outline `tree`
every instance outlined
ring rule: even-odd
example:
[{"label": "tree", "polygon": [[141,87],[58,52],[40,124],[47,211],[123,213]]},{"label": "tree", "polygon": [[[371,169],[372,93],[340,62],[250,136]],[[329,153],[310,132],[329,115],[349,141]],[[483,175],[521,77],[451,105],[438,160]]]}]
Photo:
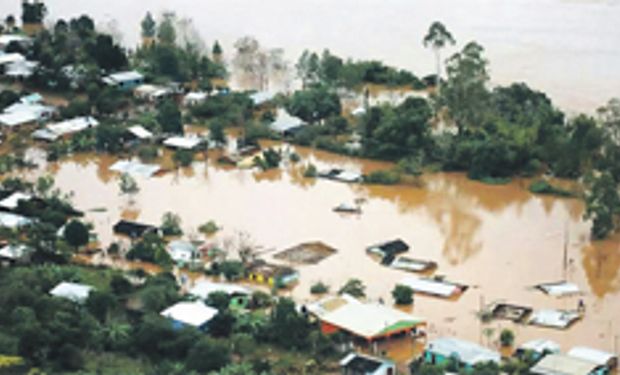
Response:
[{"label": "tree", "polygon": [[286,105],[288,111],[293,115],[301,118],[302,120],[313,123],[327,118],[333,116],[338,116],[341,112],[341,107],[340,100],[337,94],[329,90],[324,86],[318,86],[295,92]]},{"label": "tree", "polygon": [[42,24],[44,18],[47,13],[47,8],[43,2],[35,1],[24,0],[22,3],[22,22],[25,24]]},{"label": "tree", "polygon": [[269,324],[266,328],[269,341],[270,341],[282,347],[302,350],[308,347],[309,341],[309,335],[311,330],[311,326],[307,319],[296,310],[295,304],[290,298],[280,298],[272,311]]},{"label": "tree", "polygon": [[51,191],[55,183],[55,181],[54,177],[50,175],[45,175],[47,176],[41,176],[37,178],[35,185],[35,190],[37,194],[43,197],[47,197]]},{"label": "tree", "polygon": [[447,107],[451,118],[455,122],[460,134],[466,129],[473,129],[482,125],[483,119],[487,112],[489,93],[486,86],[489,79],[487,68],[488,62],[483,56],[484,48],[475,42],[469,42],[462,51],[453,55],[447,62],[447,68],[448,78],[446,84],[440,93],[440,99]]},{"label": "tree", "polygon": [[513,345],[515,337],[514,332],[509,329],[503,329],[500,334],[500,341],[501,345],[505,347],[509,347]]},{"label": "tree", "polygon": [[226,144],[226,135],[224,129],[224,124],[220,121],[216,120],[209,123],[209,136],[210,140],[216,144],[216,145],[221,146]]},{"label": "tree", "polygon": [[176,34],[175,23],[176,17],[174,13],[167,12],[163,14],[163,18],[159,25],[157,34],[159,42],[163,44],[171,46],[175,44],[176,40]]},{"label": "tree", "polygon": [[396,285],[392,291],[392,295],[397,305],[410,305],[413,301],[413,291],[410,287],[403,285]]},{"label": "tree", "polygon": [[329,290],[329,286],[320,281],[311,286],[310,291],[311,294],[324,294],[328,292]]},{"label": "tree", "polygon": [[165,236],[177,236],[183,234],[181,227],[181,218],[177,215],[171,212],[167,212],[162,216],[162,220],[161,229]]},{"label": "tree", "polygon": [[207,337],[203,337],[190,349],[186,361],[187,369],[203,373],[213,371],[217,371],[223,367],[230,363],[230,349],[224,344]]},{"label": "tree", "polygon": [[431,25],[426,35],[423,40],[424,47],[431,47],[435,53],[436,61],[436,83],[438,91],[440,91],[441,79],[441,60],[440,55],[441,49],[445,47],[448,44],[453,45],[456,43],[452,35],[441,22],[435,21]]},{"label": "tree", "polygon": [[345,284],[338,292],[338,294],[348,294],[354,297],[359,298],[365,297],[365,287],[361,280],[353,278],[348,280]]},{"label": "tree", "polygon": [[154,38],[157,31],[157,25],[150,12],[147,12],[144,18],[141,22],[141,33],[143,38]]},{"label": "tree", "polygon": [[179,149],[174,152],[173,156],[173,160],[176,165],[179,165],[183,167],[187,167],[191,165],[194,159],[194,151],[190,150]]},{"label": "tree", "polygon": [[[172,260],[166,249],[165,243],[161,237],[155,233],[148,233],[128,251],[127,256],[126,254],[127,259],[132,260],[136,259],[157,264],[163,266],[168,266],[172,264]],[[160,298],[158,297],[154,299]]]},{"label": "tree", "polygon": [[603,127],[612,140],[616,145],[620,145],[620,98],[613,98],[609,100],[606,106],[604,106],[598,109],[597,112],[600,118],[600,121]]},{"label": "tree", "polygon": [[123,48],[116,44],[110,35],[100,34],[96,36],[94,43],[90,42],[87,44],[86,49],[89,54],[100,68],[107,71],[114,71],[122,69],[128,65],[128,60]]},{"label": "tree", "polygon": [[590,178],[588,183],[589,187],[585,195],[586,210],[584,216],[585,219],[592,219],[591,235],[595,239],[602,239],[606,237],[617,228],[616,223],[616,219],[620,212],[620,197],[617,186],[613,178],[609,172],[604,172]]},{"label": "tree", "polygon": [[121,193],[130,197],[130,200],[134,198],[132,197],[140,191],[139,187],[137,183],[133,177],[127,173],[123,173],[120,177],[119,186]]},{"label": "tree", "polygon": [[317,54],[313,52],[312,53],[307,50],[304,50],[297,63],[295,66],[296,68],[298,77],[302,80],[302,87],[304,88],[309,84],[318,82],[320,65],[320,60]]},{"label": "tree", "polygon": [[72,220],[65,226],[64,233],[64,238],[69,245],[73,246],[76,250],[80,247],[86,245],[89,241],[89,231],[88,227],[81,222],[77,220]]},{"label": "tree", "polygon": [[219,42],[219,41],[216,40],[212,48],[212,54],[213,58],[216,63],[221,63],[222,61],[223,50]]},{"label": "tree", "polygon": [[177,105],[171,100],[167,100],[160,105],[158,109],[157,120],[160,125],[163,132],[168,133],[179,134],[183,134],[183,127],[181,113]]}]

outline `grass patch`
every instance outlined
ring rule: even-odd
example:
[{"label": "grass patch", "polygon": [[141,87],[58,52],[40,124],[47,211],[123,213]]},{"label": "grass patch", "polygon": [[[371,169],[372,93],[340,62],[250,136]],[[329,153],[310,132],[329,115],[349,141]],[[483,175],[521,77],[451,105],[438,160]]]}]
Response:
[{"label": "grass patch", "polygon": [[490,185],[504,185],[509,183],[513,180],[512,179],[507,177],[484,177],[479,179],[479,181],[485,184]]},{"label": "grass patch", "polygon": [[574,193],[568,190],[557,187],[544,180],[538,180],[532,182],[529,187],[529,191],[535,194],[540,194],[557,196],[562,197],[574,197],[575,195]]},{"label": "grass patch", "polygon": [[104,375],[114,375],[118,374],[137,375],[153,373],[153,370],[151,365],[144,361],[124,355],[116,353],[103,353],[85,352],[84,355],[85,362],[84,371],[78,373],[84,373]]}]

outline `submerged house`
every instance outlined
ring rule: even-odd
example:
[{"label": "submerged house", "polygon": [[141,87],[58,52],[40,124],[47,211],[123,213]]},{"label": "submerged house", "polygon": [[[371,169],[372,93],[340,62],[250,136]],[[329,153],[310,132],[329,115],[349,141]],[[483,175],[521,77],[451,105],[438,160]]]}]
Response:
[{"label": "submerged house", "polygon": [[405,277],[397,284],[406,286],[410,288],[416,293],[443,298],[454,298],[459,296],[467,290],[468,286],[437,279],[427,278]]},{"label": "submerged house", "polygon": [[425,320],[378,303],[368,303],[360,301],[349,295],[329,297],[307,306],[306,310],[320,322],[321,330],[324,334],[330,334],[338,332],[343,332],[360,339],[370,342],[380,339],[387,338],[395,335],[417,333],[427,325]]},{"label": "submerged house", "polygon": [[342,375],[396,375],[396,366],[393,361],[363,354],[357,353],[350,353],[339,362]]},{"label": "submerged house", "polygon": [[0,124],[9,128],[25,125],[33,125],[50,119],[56,111],[55,107],[43,105],[40,100],[37,101],[33,100],[38,94],[21,98],[20,101],[6,107],[0,115]]},{"label": "submerged house", "polygon": [[587,347],[577,346],[568,351],[567,355],[576,358],[592,362],[597,365],[596,374],[607,374],[617,368],[619,363],[617,354],[615,354]]},{"label": "submerged house", "polygon": [[136,71],[126,71],[124,72],[120,72],[109,75],[103,78],[103,82],[110,86],[118,88],[122,90],[131,90],[140,85],[144,82],[144,76]]},{"label": "submerged house", "polygon": [[197,136],[174,136],[164,140],[163,145],[169,148],[176,149],[188,150],[192,150],[196,149],[199,145],[203,143],[203,139]]},{"label": "submerged house", "polygon": [[280,288],[286,287],[298,281],[299,277],[299,273],[294,269],[289,267],[276,265],[267,263],[261,260],[257,260],[248,267],[247,276],[250,281],[270,285],[268,286]]},{"label": "submerged house", "polygon": [[205,304],[201,301],[183,301],[177,303],[161,312],[160,315],[171,320],[172,324],[175,329],[181,329],[185,327],[193,327],[205,331],[209,322],[218,314],[218,310]]},{"label": "submerged house", "polygon": [[524,357],[528,353],[532,354],[533,359],[537,361],[545,356],[549,354],[559,354],[561,350],[560,346],[555,342],[550,340],[542,339],[538,339],[524,343],[518,347],[514,355],[519,358]]},{"label": "submerged house", "polygon": [[397,255],[408,251],[410,247],[404,241],[400,239],[389,241],[370,246],[365,250],[370,254],[374,254],[380,256],[382,260],[382,264],[388,265],[392,263]]},{"label": "submerged house", "polygon": [[226,293],[230,298],[230,307],[240,307],[245,308],[249,302],[252,290],[242,286],[234,284],[222,283],[218,283],[207,281],[199,281],[189,292],[190,294],[204,300],[206,300],[211,293]]},{"label": "submerged house", "polygon": [[269,125],[270,130],[284,137],[289,137],[293,136],[301,130],[306,126],[307,126],[303,120],[297,117],[291,115],[285,110],[279,109],[277,113],[275,121]]},{"label": "submerged house", "polygon": [[131,238],[139,238],[143,236],[148,233],[158,233],[159,229],[155,226],[131,221],[121,220],[113,226],[113,232],[118,235],[123,235],[127,236]]},{"label": "submerged house", "polygon": [[583,359],[561,354],[551,354],[546,356],[528,371],[534,375],[602,375],[606,373],[597,371],[598,366],[596,363]]},{"label": "submerged house", "polygon": [[443,337],[430,341],[427,345],[423,354],[423,362],[431,364],[442,364],[451,361],[455,361],[461,367],[465,369],[470,369],[477,364],[491,362],[500,364],[501,356],[498,352],[485,348],[477,344],[467,341],[450,337]]},{"label": "submerged house", "polygon": [[52,142],[62,137],[83,131],[84,130],[98,126],[99,122],[95,118],[88,116],[83,117],[79,117],[48,125],[44,128],[35,131],[31,134],[34,139]]},{"label": "submerged house", "polygon": [[186,264],[193,263],[201,261],[201,254],[197,247],[193,243],[186,241],[179,240],[175,240],[168,243],[167,250],[171,258],[175,263],[180,264]]}]

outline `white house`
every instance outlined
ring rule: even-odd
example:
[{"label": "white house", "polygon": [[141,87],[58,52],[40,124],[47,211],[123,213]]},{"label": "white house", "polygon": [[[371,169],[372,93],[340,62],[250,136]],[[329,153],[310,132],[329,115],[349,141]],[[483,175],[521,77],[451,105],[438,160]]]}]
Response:
[{"label": "white house", "polygon": [[97,127],[99,123],[95,118],[88,116],[85,117],[79,117],[57,123],[47,125],[44,129],[39,129],[32,133],[32,137],[36,139],[50,141],[54,141],[62,136],[79,132],[89,128]]},{"label": "white house", "polygon": [[74,302],[80,303],[85,302],[88,297],[90,293],[94,288],[90,286],[82,284],[69,282],[61,282],[49,292],[53,296],[70,300]]},{"label": "white house", "polygon": [[123,90],[130,90],[140,85],[144,82],[144,76],[136,71],[125,71],[111,74],[103,78],[103,82],[110,86],[116,87]]},{"label": "white house", "polygon": [[200,301],[192,301],[194,302],[182,301],[184,302],[179,302],[161,312],[160,315],[171,320],[174,328],[180,329],[186,326],[190,326],[200,329],[206,329],[207,324],[218,314],[218,310],[207,305]]}]

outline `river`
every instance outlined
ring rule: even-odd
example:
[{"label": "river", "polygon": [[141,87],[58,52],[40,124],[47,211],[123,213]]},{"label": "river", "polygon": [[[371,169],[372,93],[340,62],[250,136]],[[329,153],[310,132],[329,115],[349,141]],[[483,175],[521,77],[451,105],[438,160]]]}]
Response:
[{"label": "river", "polygon": [[[227,60],[231,58],[232,45],[237,38],[247,35],[255,36],[265,47],[285,49],[288,60],[295,61],[303,49],[321,50],[327,47],[337,54],[356,58],[377,59],[412,70],[421,75],[434,72],[434,58],[431,52],[423,48],[421,41],[431,22],[441,19],[453,33],[460,47],[470,40],[476,40],[485,47],[490,64],[492,81],[497,85],[523,80],[533,87],[547,92],[560,107],[571,112],[582,111],[592,112],[612,97],[620,97],[620,29],[617,24],[620,14],[620,0],[466,0],[305,0],[301,1],[269,0],[256,1],[244,0],[153,0],[147,1],[107,0],[47,0],[49,19],[66,18],[86,13],[93,17],[105,28],[119,30],[126,45],[132,47],[139,41],[140,21],[148,9],[157,15],[166,10],[172,10],[182,17],[190,17],[205,41],[210,44],[216,39],[222,42]],[[19,14],[20,0],[5,0],[0,3],[0,14],[7,13]],[[443,56],[453,53],[456,48],[447,48]]]},{"label": "river", "polygon": [[[281,250],[306,241],[322,241],[338,249],[338,253],[315,265],[299,267],[302,281],[290,293],[300,301],[311,299],[308,288],[319,280],[328,284],[334,292],[349,278],[359,278],[366,284],[368,299],[391,301],[390,290],[407,273],[382,267],[366,255],[364,249],[371,244],[400,237],[412,246],[411,257],[438,261],[437,273],[472,286],[458,301],[447,301],[421,296],[416,297],[413,313],[430,321],[430,336],[451,335],[482,342],[482,328],[475,314],[481,304],[500,300],[542,308],[575,309],[579,298],[583,298],[587,307],[586,317],[565,332],[504,323],[491,323],[497,334],[502,326],[515,330],[518,343],[534,338],[549,338],[561,343],[564,349],[577,345],[589,345],[610,351],[614,350],[614,338],[620,337],[620,236],[594,243],[589,242],[589,224],[582,220],[583,206],[581,200],[532,195],[527,191],[528,179],[518,179],[507,185],[491,186],[468,180],[463,174],[441,173],[425,175],[419,185],[380,186],[350,185],[330,181],[303,178],[301,170],[308,161],[320,167],[337,166],[365,172],[390,167],[387,163],[347,158],[320,151],[297,147],[303,162],[264,172],[223,167],[212,159],[194,162],[193,166],[147,179],[138,179],[140,190],[133,203],[119,193],[118,174],[108,171],[115,157],[90,154],[80,155],[58,162],[44,164],[29,176],[52,173],[60,190],[71,193],[73,201],[93,224],[104,246],[114,239],[111,226],[122,217],[157,225],[166,211],[179,214],[186,234],[199,237],[196,228],[208,220],[214,220],[224,228],[212,241],[218,242],[244,231],[262,250]],[[584,291],[584,296],[556,299],[530,289],[535,284],[563,279],[563,250],[566,243],[569,262],[567,277]],[[342,216],[331,211],[340,202],[352,202],[357,198],[366,198],[361,216]],[[160,163],[169,164],[169,153]]]}]

